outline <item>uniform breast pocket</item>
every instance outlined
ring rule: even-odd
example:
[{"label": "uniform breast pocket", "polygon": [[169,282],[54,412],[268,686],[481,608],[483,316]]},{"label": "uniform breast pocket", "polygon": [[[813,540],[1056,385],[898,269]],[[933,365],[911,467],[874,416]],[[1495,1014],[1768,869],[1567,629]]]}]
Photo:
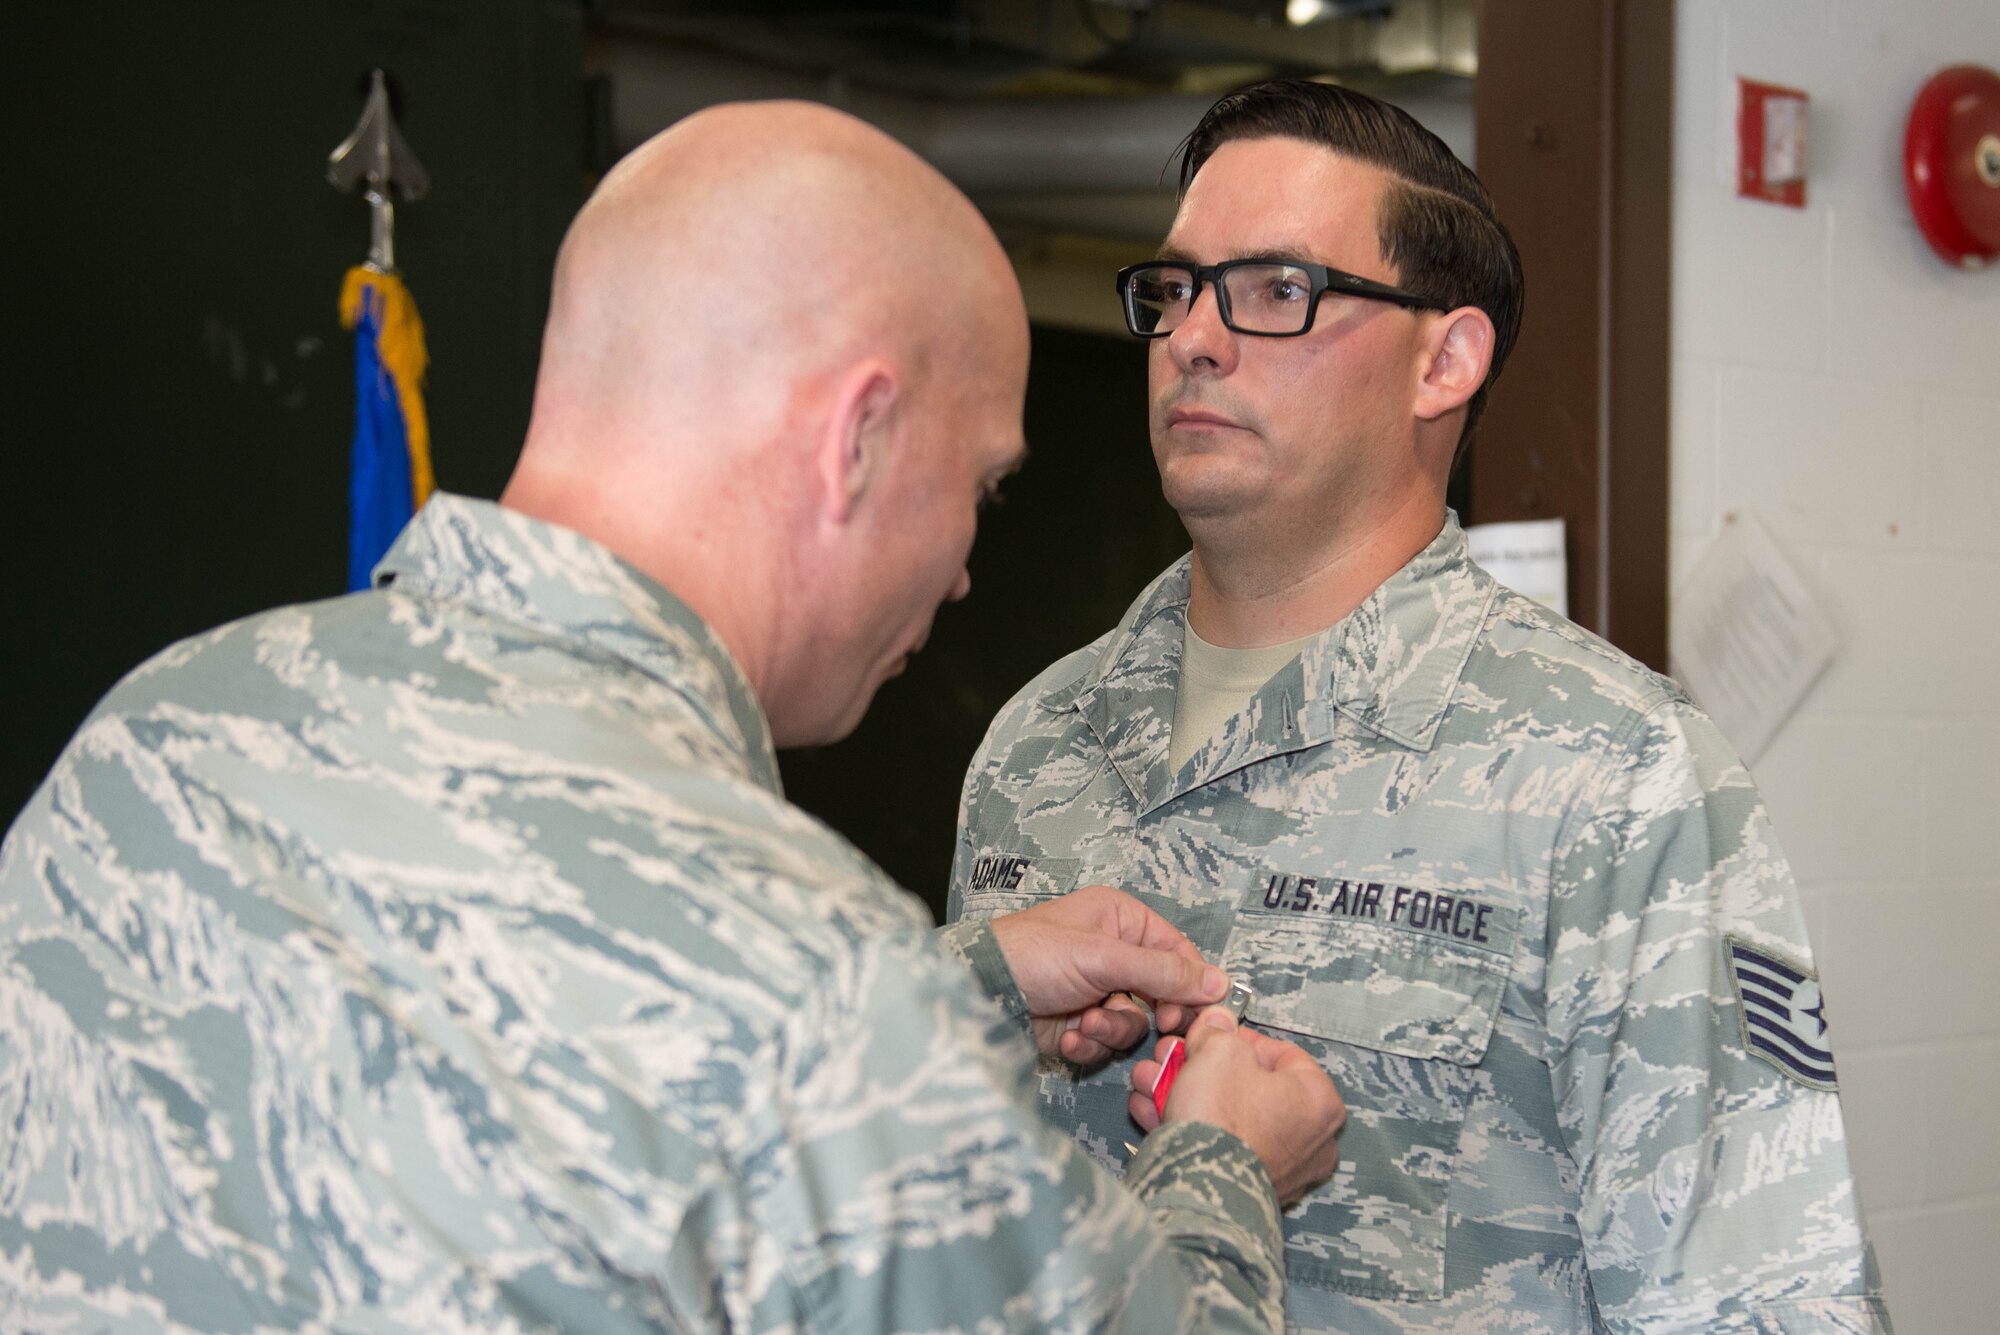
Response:
[{"label": "uniform breast pocket", "polygon": [[1348,1109],[1337,1173],[1286,1215],[1287,1272],[1292,1284],[1384,1299],[1437,1299],[1443,1291],[1448,1199],[1467,1101],[1496,1022],[1513,955],[1515,909],[1472,899],[1392,886],[1350,886],[1352,899],[1325,913],[1330,895],[1308,879],[1304,889],[1243,904],[1226,952],[1224,967],[1256,989],[1249,1020],[1315,1054],[1338,1086]]},{"label": "uniform breast pocket", "polygon": [[1078,859],[1047,858],[991,848],[975,856],[961,898],[961,916],[973,919],[991,918],[1016,911],[1074,890],[1081,865]]}]

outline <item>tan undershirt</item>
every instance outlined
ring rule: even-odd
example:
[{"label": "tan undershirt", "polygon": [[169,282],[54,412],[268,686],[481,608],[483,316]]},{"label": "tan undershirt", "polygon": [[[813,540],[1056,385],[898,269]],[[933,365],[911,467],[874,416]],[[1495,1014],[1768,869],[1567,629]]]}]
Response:
[{"label": "tan undershirt", "polygon": [[1257,691],[1318,635],[1319,631],[1282,644],[1244,649],[1225,648],[1207,643],[1189,627],[1185,628],[1182,665],[1169,746],[1169,766],[1175,772],[1233,716],[1243,710]]}]

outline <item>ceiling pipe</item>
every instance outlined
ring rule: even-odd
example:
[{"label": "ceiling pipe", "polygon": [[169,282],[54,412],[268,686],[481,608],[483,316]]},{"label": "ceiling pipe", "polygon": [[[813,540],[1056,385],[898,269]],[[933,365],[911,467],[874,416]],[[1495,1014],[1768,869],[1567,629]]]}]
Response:
[{"label": "ceiling pipe", "polygon": [[[1206,95],[1047,99],[984,97],[946,100],[896,92],[614,29],[594,35],[586,58],[591,71],[610,77],[612,134],[621,154],[687,114],[720,101],[793,97],[836,106],[874,124],[925,158],[981,204],[995,220],[1065,232],[1156,241],[1172,215],[1177,178],[1167,169],[1177,146],[1214,99]],[[1442,139],[1465,161],[1473,161],[1473,106],[1468,87],[1462,94],[1432,89],[1421,96],[1392,98]]]}]

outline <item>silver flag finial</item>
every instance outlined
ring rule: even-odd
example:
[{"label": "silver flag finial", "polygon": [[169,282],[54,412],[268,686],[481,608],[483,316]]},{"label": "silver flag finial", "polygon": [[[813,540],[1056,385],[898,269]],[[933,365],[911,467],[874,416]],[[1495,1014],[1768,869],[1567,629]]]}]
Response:
[{"label": "silver flag finial", "polygon": [[370,89],[360,118],[352,131],[328,157],[327,180],[348,193],[361,186],[371,210],[371,238],[367,265],[384,272],[394,272],[394,195],[410,202],[424,197],[429,188],[428,174],[395,125],[383,70],[373,70]]}]

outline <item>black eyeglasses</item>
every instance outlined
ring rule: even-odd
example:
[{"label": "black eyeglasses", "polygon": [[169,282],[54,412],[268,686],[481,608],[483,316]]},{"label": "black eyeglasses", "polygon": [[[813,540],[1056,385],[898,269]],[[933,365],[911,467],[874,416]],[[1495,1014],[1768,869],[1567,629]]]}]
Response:
[{"label": "black eyeglasses", "polygon": [[1275,337],[1301,336],[1311,328],[1320,296],[1329,292],[1426,310],[1449,309],[1437,300],[1319,264],[1288,259],[1254,258],[1204,265],[1157,261],[1123,268],[1116,274],[1116,288],[1122,299],[1128,330],[1139,337],[1156,338],[1171,334],[1186,320],[1205,283],[1214,284],[1220,316],[1226,328],[1239,333]]}]

